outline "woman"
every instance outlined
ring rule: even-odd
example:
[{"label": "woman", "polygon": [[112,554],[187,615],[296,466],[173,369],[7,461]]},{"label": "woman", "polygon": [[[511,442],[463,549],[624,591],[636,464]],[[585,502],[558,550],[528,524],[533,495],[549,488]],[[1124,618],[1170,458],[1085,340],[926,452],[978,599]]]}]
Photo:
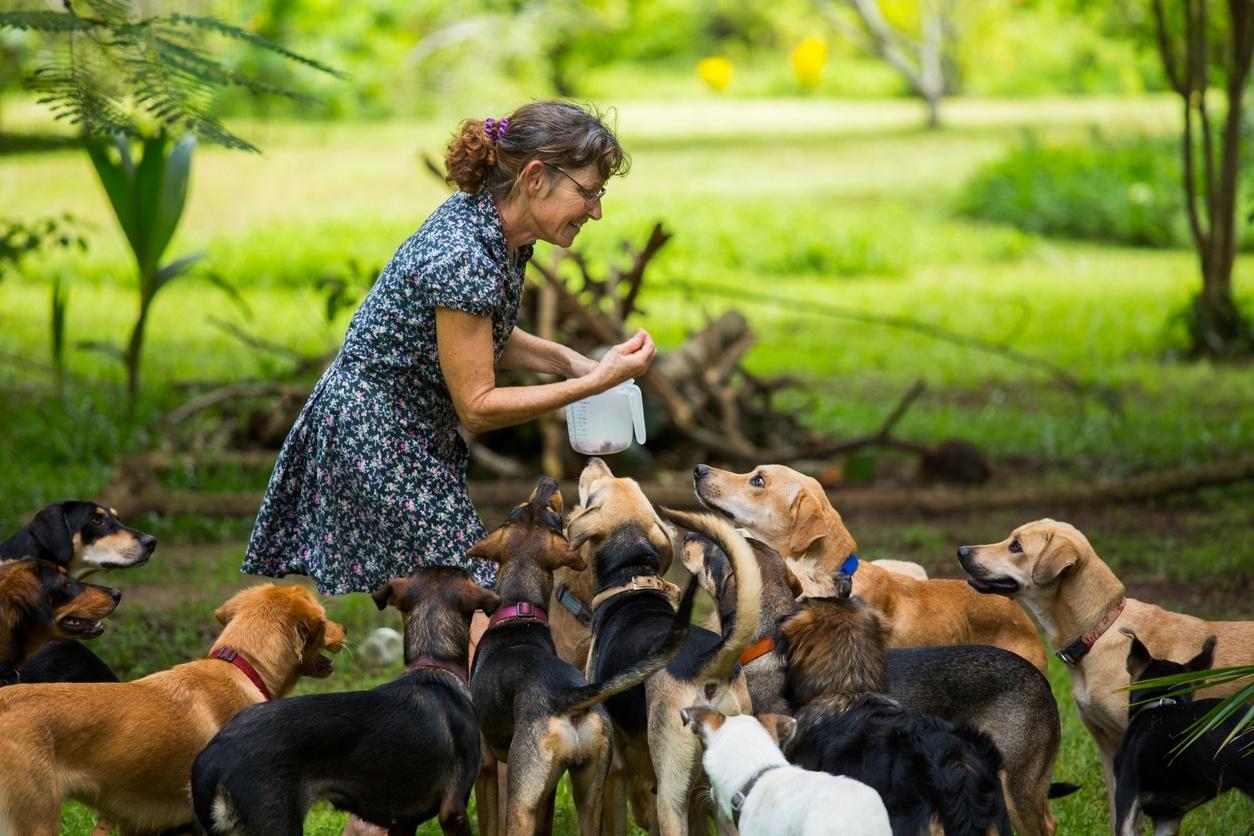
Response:
[{"label": "woman", "polygon": [[[371,590],[422,565],[460,565],[481,585],[493,584],[495,564],[466,557],[466,550],[487,533],[469,499],[467,484],[468,451],[459,433],[459,424],[474,434],[524,422],[645,373],[656,351],[644,330],[611,349],[598,364],[568,348],[522,331],[515,325],[527,264],[537,239],[568,248],[586,221],[600,219],[605,181],[628,168],[627,155],[598,115],[566,102],[542,101],[523,106],[504,119],[465,121],[446,151],[447,180],[458,188],[397,251],[352,319],[342,348],[313,391],[280,451],[243,563],[243,571],[263,575],[309,574],[324,595]],[[563,381],[532,386],[496,387],[495,368],[537,371],[566,377]]]}]

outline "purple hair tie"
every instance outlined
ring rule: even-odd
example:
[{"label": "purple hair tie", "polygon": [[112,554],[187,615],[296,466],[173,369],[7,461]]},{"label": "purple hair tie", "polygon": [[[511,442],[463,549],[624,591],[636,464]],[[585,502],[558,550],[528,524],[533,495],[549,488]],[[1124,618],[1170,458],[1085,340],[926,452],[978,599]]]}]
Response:
[{"label": "purple hair tie", "polygon": [[489,117],[484,120],[485,133],[490,142],[496,143],[500,141],[504,136],[509,124],[508,118],[503,118],[499,120]]}]

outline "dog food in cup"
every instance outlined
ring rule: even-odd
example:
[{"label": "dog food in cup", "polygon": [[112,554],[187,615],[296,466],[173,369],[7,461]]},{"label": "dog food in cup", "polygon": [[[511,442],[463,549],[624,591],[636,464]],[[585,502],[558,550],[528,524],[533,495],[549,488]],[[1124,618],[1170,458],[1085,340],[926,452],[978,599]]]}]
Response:
[{"label": "dog food in cup", "polygon": [[566,409],[566,421],[571,446],[578,452],[588,455],[601,455],[620,452],[630,446],[633,435],[638,443],[643,444],[646,439],[641,391],[631,379],[622,384],[569,405]]}]

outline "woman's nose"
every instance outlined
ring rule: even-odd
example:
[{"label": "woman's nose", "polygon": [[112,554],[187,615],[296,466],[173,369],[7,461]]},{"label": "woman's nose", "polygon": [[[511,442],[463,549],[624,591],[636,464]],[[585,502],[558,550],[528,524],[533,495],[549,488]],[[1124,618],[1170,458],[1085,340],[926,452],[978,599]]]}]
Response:
[{"label": "woman's nose", "polygon": [[597,198],[593,203],[588,213],[590,218],[593,220],[600,220],[602,216],[602,210],[601,199]]}]

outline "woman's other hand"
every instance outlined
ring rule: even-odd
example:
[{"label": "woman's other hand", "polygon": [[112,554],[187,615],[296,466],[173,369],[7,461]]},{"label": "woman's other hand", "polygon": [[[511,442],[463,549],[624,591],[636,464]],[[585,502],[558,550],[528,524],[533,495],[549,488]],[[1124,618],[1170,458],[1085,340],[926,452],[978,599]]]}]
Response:
[{"label": "woman's other hand", "polygon": [[614,346],[609,350],[597,365],[594,373],[599,376],[606,389],[642,375],[647,371],[656,354],[656,348],[649,334],[641,328],[624,342]]}]

